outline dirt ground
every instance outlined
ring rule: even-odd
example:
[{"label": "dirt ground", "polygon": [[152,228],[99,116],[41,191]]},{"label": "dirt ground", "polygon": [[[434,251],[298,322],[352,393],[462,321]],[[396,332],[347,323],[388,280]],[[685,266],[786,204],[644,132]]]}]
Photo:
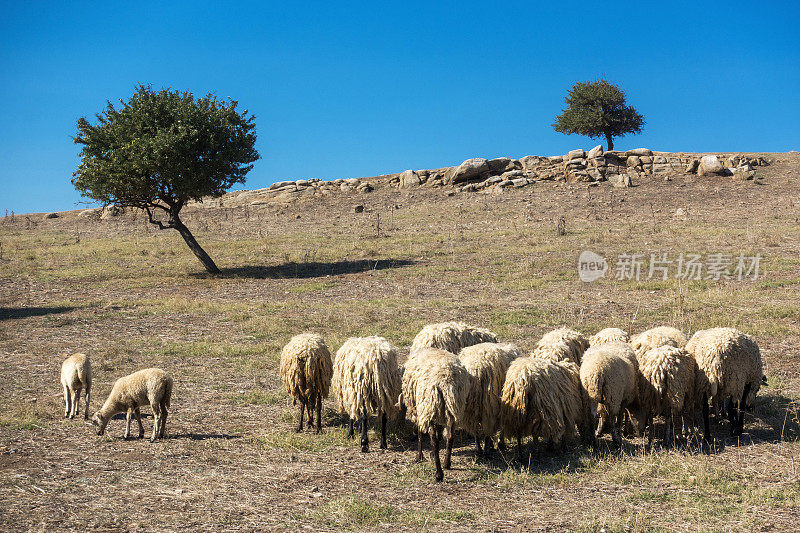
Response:
[{"label": "dirt ground", "polygon": [[[81,218],[73,211],[49,220],[40,214],[0,217],[0,528],[7,530],[93,529],[98,530],[263,530],[652,531],[792,530],[800,521],[799,427],[800,269],[800,155],[763,154],[774,163],[759,170],[755,182],[677,174],[668,181],[649,179],[628,190],[544,182],[499,194],[449,193],[443,189],[394,190],[381,185],[371,194],[344,194],[278,206],[191,210],[184,220],[224,272],[220,277],[207,276],[175,232],[159,231],[131,213],[107,220]],[[630,438],[619,451],[605,437],[595,449],[573,445],[564,453],[533,447],[529,461],[518,464],[513,448],[478,461],[467,436],[458,435],[453,463],[442,484],[434,483],[432,463],[415,464],[411,428],[400,422],[392,424],[388,451],[378,450],[374,431],[369,454],[345,437],[344,419],[325,402],[323,435],[293,432],[296,413],[278,378],[279,351],[293,334],[309,330],[322,334],[333,351],[349,336],[382,334],[404,351],[424,323],[456,319],[479,324],[529,351],[544,331],[565,324],[590,334],[612,325],[634,333],[666,323],[688,332],[723,324],[753,334],[761,348],[768,380],[739,440],[728,438],[728,423],[714,425],[714,449],[652,447]],[[58,371],[64,355],[78,351],[89,353],[94,371],[91,413],[101,405],[116,378],[147,366],[161,366],[176,378],[166,440],[122,440],[124,420],[113,420],[101,438],[82,419],[64,420]],[[667,279],[647,278],[650,254],[676,259],[682,254],[760,257],[759,276],[679,280],[673,263]],[[603,255],[612,265],[605,278],[586,284],[578,278],[578,255],[585,249]],[[616,279],[620,255],[643,254],[641,279]],[[151,431],[152,417],[146,408],[145,433]]]}]

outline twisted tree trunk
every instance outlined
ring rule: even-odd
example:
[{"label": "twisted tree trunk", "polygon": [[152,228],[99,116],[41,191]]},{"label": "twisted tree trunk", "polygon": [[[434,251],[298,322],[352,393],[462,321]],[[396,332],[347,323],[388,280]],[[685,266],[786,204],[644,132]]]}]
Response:
[{"label": "twisted tree trunk", "polygon": [[221,272],[214,262],[196,240],[190,231],[182,222],[177,213],[171,213],[171,223],[176,230],[180,233],[186,243],[194,254],[200,261],[208,272],[212,274],[220,274]]}]

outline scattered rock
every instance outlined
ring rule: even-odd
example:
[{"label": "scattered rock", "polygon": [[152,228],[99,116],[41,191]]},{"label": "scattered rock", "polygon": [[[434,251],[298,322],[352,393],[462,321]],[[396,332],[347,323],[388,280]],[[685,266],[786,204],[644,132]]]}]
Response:
[{"label": "scattered rock", "polygon": [[473,158],[465,161],[457,167],[452,167],[447,170],[444,177],[444,183],[453,185],[478,178],[484,173],[490,171],[488,161],[483,158]]},{"label": "scattered rock", "polygon": [[685,221],[688,217],[687,212],[685,208],[677,208],[673,216],[676,220],[680,220]]},{"label": "scattered rock", "polygon": [[575,159],[582,159],[586,157],[585,151],[582,149],[577,149],[569,152],[568,153],[564,159],[567,161]]},{"label": "scattered rock", "polygon": [[418,174],[412,170],[407,170],[400,174],[399,187],[402,189],[418,186],[422,183],[421,182]]},{"label": "scattered rock", "polygon": [[698,167],[697,172],[699,176],[708,175],[719,174],[723,172],[724,168],[716,155],[706,155],[701,158]]},{"label": "scattered rock", "polygon": [[695,173],[697,170],[699,166],[700,161],[698,159],[694,159],[686,166],[685,171],[687,173]]},{"label": "scattered rock", "polygon": [[597,145],[597,146],[593,148],[587,153],[586,157],[591,159],[592,158],[596,158],[602,156],[603,156],[603,150],[602,145]]},{"label": "scattered rock", "polygon": [[635,149],[629,150],[626,153],[627,156],[652,156],[653,154],[651,150],[646,148],[639,148]]},{"label": "scattered rock", "polygon": [[45,216],[46,219],[52,219],[59,218],[60,216],[58,213],[54,212],[52,213],[50,213]]},{"label": "scattered rock", "polygon": [[357,213],[362,213],[364,210],[364,206],[360,204],[354,207],[354,212]]}]

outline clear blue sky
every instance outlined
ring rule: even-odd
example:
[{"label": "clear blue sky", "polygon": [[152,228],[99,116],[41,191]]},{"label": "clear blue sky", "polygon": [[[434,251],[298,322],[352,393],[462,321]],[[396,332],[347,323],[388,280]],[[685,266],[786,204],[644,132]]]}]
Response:
[{"label": "clear blue sky", "polygon": [[598,144],[587,138],[558,134],[550,127],[572,82],[604,77],[624,86],[630,103],[646,116],[644,134],[620,139],[617,148],[646,147],[670,151],[786,151],[800,148],[800,2],[569,2],[484,4],[466,1],[447,3],[405,1],[399,4],[330,2],[309,3],[231,2],[1,2],[0,33],[0,215],[7,209],[22,212],[74,209],[80,198],[69,181],[78,161],[78,147],[71,142],[79,116],[93,117],[107,101],[130,97],[137,82],[231,97],[256,115],[260,159],[248,176],[246,188],[260,188],[276,180],[362,176],[457,164],[469,157],[549,155]]}]

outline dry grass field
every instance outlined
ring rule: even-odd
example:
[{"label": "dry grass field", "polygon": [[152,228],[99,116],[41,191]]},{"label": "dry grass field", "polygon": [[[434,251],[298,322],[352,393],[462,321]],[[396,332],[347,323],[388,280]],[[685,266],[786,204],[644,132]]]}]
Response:
[{"label": "dry grass field", "polygon": [[[0,217],[0,529],[7,530],[377,530],[774,531],[800,528],[800,366],[800,155],[764,154],[776,163],[759,171],[757,182],[676,175],[670,182],[651,180],[629,189],[544,183],[499,194],[448,194],[442,189],[399,190],[380,187],[370,194],[345,194],[277,207],[194,210],[184,220],[225,274],[209,278],[176,232],[160,232],[130,214],[107,220],[86,220],[71,212],[50,220],[40,215]],[[295,411],[278,378],[279,351],[292,335],[309,329],[322,334],[333,351],[349,336],[378,334],[406,350],[423,323],[455,319],[479,324],[528,350],[546,330],[565,324],[591,334],[605,326],[618,326],[634,333],[658,324],[672,324],[687,332],[718,325],[734,326],[755,336],[762,350],[768,380],[739,440],[728,439],[728,424],[716,425],[714,449],[645,447],[641,440],[630,440],[618,451],[606,436],[595,449],[575,445],[563,454],[539,449],[525,465],[514,461],[513,447],[489,460],[476,460],[469,438],[460,434],[444,483],[434,484],[432,463],[415,464],[410,426],[393,424],[387,452],[378,450],[374,432],[369,454],[345,437],[344,420],[325,402],[323,435],[293,432]],[[95,372],[92,411],[99,407],[117,377],[151,365],[171,371],[176,381],[166,440],[122,440],[124,420],[113,420],[102,438],[80,419],[64,420],[58,373],[63,356],[80,350],[90,355]],[[613,272],[591,284],[578,280],[577,259],[581,250],[592,250],[613,261],[622,253],[762,255],[758,280],[616,280]],[[144,409],[146,433],[153,424],[149,409]],[[566,233],[557,231],[562,216]]]}]

